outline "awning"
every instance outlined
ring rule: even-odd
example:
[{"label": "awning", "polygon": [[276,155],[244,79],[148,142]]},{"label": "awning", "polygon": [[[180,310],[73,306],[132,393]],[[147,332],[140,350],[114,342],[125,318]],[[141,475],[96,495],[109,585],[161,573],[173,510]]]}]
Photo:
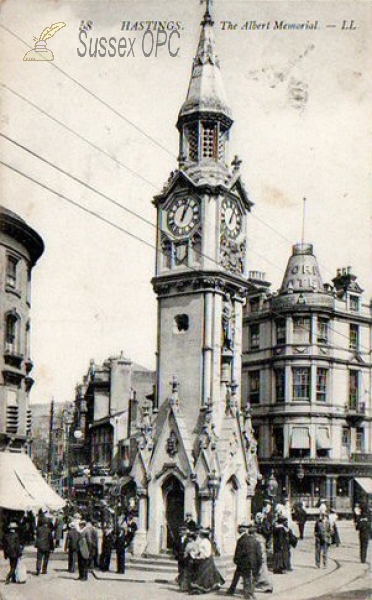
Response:
[{"label": "awning", "polygon": [[332,446],[331,444],[329,428],[327,427],[320,427],[317,429],[316,436],[316,446],[318,450],[327,450],[331,448]]},{"label": "awning", "polygon": [[293,427],[291,434],[291,449],[310,449],[310,441],[309,428],[305,427]]},{"label": "awning", "polygon": [[368,495],[372,495],[372,478],[364,477],[360,478],[355,478],[355,480],[362,488]]},{"label": "awning", "polygon": [[56,510],[60,509],[65,505],[65,501],[52,489],[42,477],[30,458],[25,453],[13,453],[8,451],[0,452],[0,507],[12,510],[27,510],[43,508],[43,509]]}]

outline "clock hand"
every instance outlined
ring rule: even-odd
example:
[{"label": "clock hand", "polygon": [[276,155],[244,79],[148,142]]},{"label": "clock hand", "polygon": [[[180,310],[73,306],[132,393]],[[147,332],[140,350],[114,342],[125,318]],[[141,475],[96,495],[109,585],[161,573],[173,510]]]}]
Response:
[{"label": "clock hand", "polygon": [[183,209],[180,220],[182,223],[186,215],[188,208],[188,207],[186,204],[183,208]]},{"label": "clock hand", "polygon": [[234,212],[231,212],[231,217],[230,215],[229,223],[227,224],[231,225],[232,222],[234,217]]}]

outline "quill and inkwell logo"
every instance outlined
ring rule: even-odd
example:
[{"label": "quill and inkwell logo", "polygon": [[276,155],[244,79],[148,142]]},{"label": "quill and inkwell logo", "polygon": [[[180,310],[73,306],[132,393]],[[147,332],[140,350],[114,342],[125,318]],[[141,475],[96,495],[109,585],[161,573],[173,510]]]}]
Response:
[{"label": "quill and inkwell logo", "polygon": [[45,28],[38,39],[34,37],[35,42],[35,46],[33,50],[28,51],[25,55],[23,59],[25,61],[53,61],[54,57],[53,52],[46,47],[46,40],[52,37],[61,29],[67,25],[63,22],[60,22]]}]

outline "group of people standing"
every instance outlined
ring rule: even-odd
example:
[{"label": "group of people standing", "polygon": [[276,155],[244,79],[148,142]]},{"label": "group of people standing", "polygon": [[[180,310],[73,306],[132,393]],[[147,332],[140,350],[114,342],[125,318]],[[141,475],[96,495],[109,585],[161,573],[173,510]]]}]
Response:
[{"label": "group of people standing", "polygon": [[68,554],[68,571],[74,574],[76,567],[76,562],[78,566],[79,580],[87,581],[89,570],[95,568],[99,568],[103,571],[108,571],[110,567],[112,552],[116,550],[116,572],[120,574],[125,574],[125,567],[126,549],[132,544],[137,528],[137,526],[133,519],[132,515],[129,515],[126,520],[115,528],[110,526],[103,528],[101,546],[101,551],[99,551],[99,538],[97,530],[88,517],[83,518],[77,512],[68,525],[68,529],[65,542],[65,550]]}]

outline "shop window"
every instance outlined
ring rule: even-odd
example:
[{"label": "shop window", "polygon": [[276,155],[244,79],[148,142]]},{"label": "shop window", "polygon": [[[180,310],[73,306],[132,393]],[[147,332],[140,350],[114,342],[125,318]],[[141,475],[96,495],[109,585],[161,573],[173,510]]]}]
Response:
[{"label": "shop window", "polygon": [[359,426],[356,430],[356,452],[361,453],[363,453],[365,448],[364,439],[365,441],[364,428],[359,428]]}]

